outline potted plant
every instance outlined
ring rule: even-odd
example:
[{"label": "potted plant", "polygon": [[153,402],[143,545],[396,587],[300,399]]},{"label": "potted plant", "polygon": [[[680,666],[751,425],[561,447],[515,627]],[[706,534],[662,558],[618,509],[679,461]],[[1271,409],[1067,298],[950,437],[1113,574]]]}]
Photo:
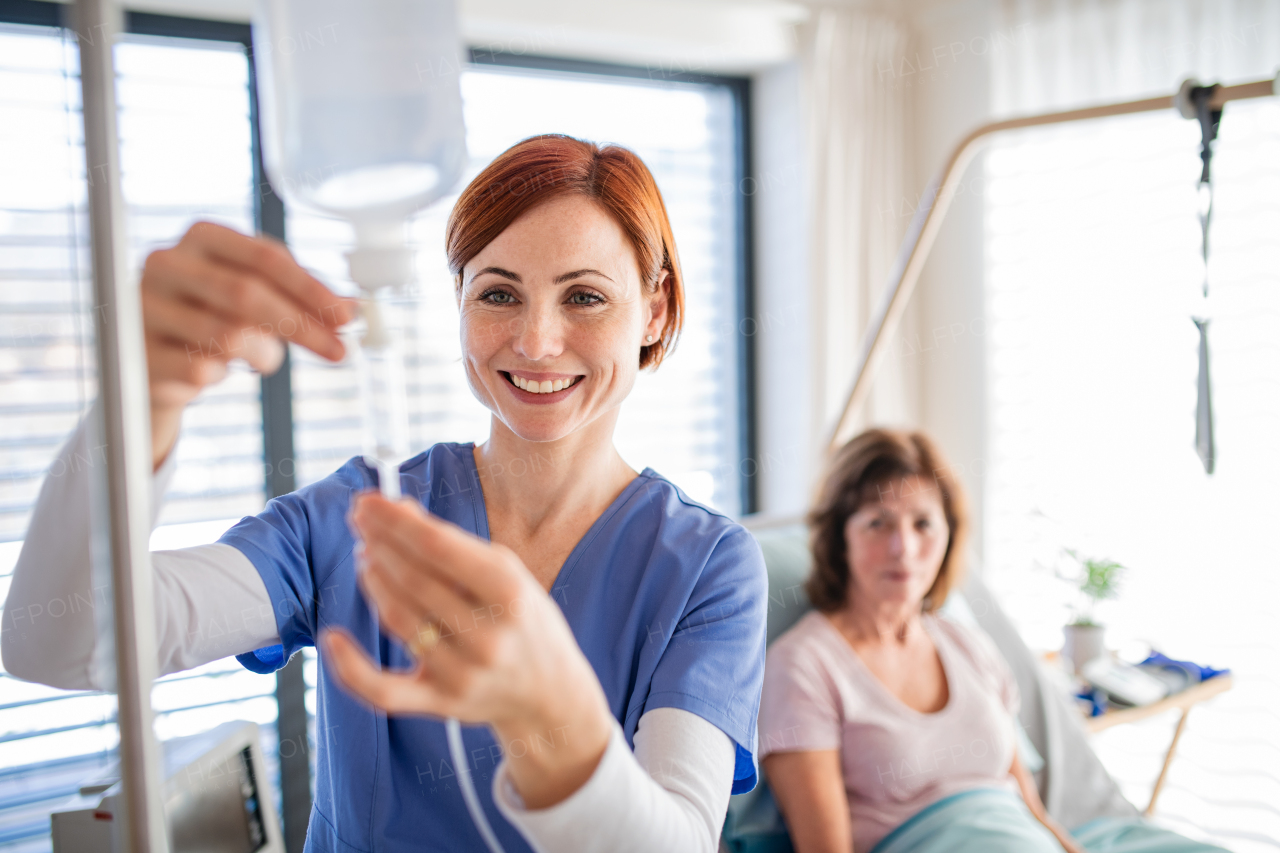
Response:
[{"label": "potted plant", "polygon": [[1077,602],[1073,607],[1073,620],[1064,627],[1064,640],[1063,655],[1078,675],[1086,663],[1101,655],[1104,650],[1104,626],[1096,620],[1096,608],[1101,601],[1116,598],[1120,579],[1126,568],[1114,560],[1103,558],[1082,557],[1074,550],[1064,549],[1079,570],[1069,578],[1076,584],[1078,592]]}]

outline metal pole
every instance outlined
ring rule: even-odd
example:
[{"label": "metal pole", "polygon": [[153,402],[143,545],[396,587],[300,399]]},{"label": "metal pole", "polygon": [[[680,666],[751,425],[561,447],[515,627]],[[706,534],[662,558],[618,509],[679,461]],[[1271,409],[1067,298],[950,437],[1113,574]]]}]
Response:
[{"label": "metal pole", "polygon": [[127,853],[167,853],[169,847],[161,791],[159,751],[154,734],[150,699],[157,663],[151,569],[149,556],[151,459],[148,388],[139,290],[129,271],[117,147],[113,46],[121,26],[121,13],[114,0],[76,0],[75,33],[79,42],[101,414],[104,428],[112,584],[115,657],[114,689],[118,696],[122,806],[114,816],[117,845]]},{"label": "metal pole", "polygon": [[[853,383],[841,414],[830,434],[829,449],[835,449],[851,438],[854,430],[854,417],[865,401],[880,357],[899,324],[963,174],[980,147],[993,135],[1005,131],[1174,108],[1176,95],[1011,119],[983,125],[970,133],[956,146],[942,169],[926,189],[924,200],[913,218],[877,310],[871,319],[864,337]],[[1211,108],[1218,109],[1231,100],[1270,96],[1277,93],[1279,78],[1238,85],[1218,87],[1210,103]]]}]

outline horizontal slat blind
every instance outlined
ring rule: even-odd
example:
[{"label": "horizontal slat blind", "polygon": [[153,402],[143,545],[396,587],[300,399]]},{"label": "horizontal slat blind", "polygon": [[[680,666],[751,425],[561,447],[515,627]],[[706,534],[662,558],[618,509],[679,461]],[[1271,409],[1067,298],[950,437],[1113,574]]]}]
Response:
[{"label": "horizontal slat blind", "polygon": [[[83,158],[76,45],[58,29],[0,25],[0,304],[0,597],[6,593],[34,499],[51,460],[95,395],[92,310],[88,277]],[[130,36],[116,48],[122,174],[132,258],[138,266],[152,248],[173,243],[194,220],[209,219],[252,233],[253,190],[247,59],[241,45]],[[0,674],[0,850],[49,850],[48,812],[111,763],[117,739],[114,696],[55,690]],[[239,516],[258,511],[263,505],[262,431],[258,379],[244,368],[233,368],[230,378],[206,392],[187,412],[178,451],[178,468],[151,545],[173,549],[214,539]],[[264,752],[274,765],[274,678],[251,674],[230,658],[161,680],[153,691],[157,733],[164,738],[199,732],[232,718],[264,723]]]},{"label": "horizontal slat blind", "polygon": [[[1202,273],[1195,187],[1200,171],[1198,125],[1171,112],[1026,133],[993,146],[986,160],[989,410],[986,563],[1009,612],[1034,646],[1059,647],[1071,590],[1051,572],[1063,547],[1114,558],[1130,567],[1118,600],[1102,610],[1111,648],[1146,640],[1172,655],[1235,670],[1236,688],[1192,713],[1156,816],[1162,824],[1243,852],[1280,847],[1280,737],[1275,710],[1280,699],[1280,648],[1273,605],[1280,593],[1280,562],[1274,543],[1280,424],[1280,352],[1272,334],[1280,311],[1280,106],[1273,99],[1227,105],[1213,164],[1216,189],[1207,303],[1200,296]],[[1146,805],[1174,720],[1111,729],[1095,740],[1100,754],[1132,801]],[[1198,340],[1191,315],[1210,316],[1210,353],[1218,456],[1216,473],[1206,476],[1194,451]]]}]

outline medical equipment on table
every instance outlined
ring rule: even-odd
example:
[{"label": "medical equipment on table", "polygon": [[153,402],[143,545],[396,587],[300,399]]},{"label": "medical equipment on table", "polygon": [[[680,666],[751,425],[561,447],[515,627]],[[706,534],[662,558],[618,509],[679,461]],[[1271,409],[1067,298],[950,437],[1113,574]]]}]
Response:
[{"label": "medical equipment on table", "polygon": [[[285,848],[270,792],[259,783],[268,777],[260,743],[259,727],[252,722],[234,721],[196,735],[172,739],[163,744],[165,772],[164,805],[174,853],[284,853]],[[102,853],[113,849],[113,825],[120,809],[120,769],[118,763],[102,778],[80,788],[78,794],[50,815],[53,853]]]},{"label": "medical equipment on table", "polygon": [[[393,500],[400,496],[398,465],[409,451],[403,346],[393,302],[413,280],[413,256],[407,241],[407,220],[442,196],[457,182],[467,159],[458,74],[462,60],[452,0],[258,0],[253,29],[255,66],[260,84],[264,162],[273,186],[286,200],[347,219],[354,226],[355,246],[347,255],[350,276],[359,288],[364,327],[359,354],[365,461],[377,470],[381,492]],[[445,720],[450,750],[469,812],[491,852],[502,853],[476,794],[457,719]]]},{"label": "medical equipment on table", "polygon": [[1086,680],[1109,695],[1130,705],[1148,705],[1165,697],[1170,691],[1169,686],[1153,675],[1135,666],[1116,659],[1107,654],[1085,663],[1082,673]]}]

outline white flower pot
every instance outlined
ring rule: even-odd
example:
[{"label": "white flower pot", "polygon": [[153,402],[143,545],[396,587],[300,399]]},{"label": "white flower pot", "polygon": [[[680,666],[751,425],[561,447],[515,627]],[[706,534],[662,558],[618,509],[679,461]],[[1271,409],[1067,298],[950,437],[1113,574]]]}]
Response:
[{"label": "white flower pot", "polygon": [[1063,626],[1064,642],[1062,654],[1077,675],[1088,662],[1102,655],[1104,651],[1104,628],[1100,625],[1073,625]]}]

